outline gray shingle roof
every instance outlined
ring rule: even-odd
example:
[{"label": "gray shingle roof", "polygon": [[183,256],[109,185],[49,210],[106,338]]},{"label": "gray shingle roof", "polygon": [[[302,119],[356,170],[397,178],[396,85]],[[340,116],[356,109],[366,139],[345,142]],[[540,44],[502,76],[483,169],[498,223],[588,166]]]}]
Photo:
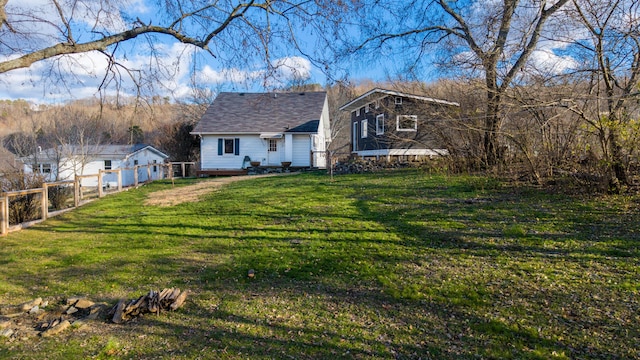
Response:
[{"label": "gray shingle roof", "polygon": [[107,157],[111,156],[115,158],[123,158],[128,155],[130,155],[147,148],[164,158],[170,157],[152,146],[144,144],[135,144],[133,145],[89,145],[85,146],[75,145],[64,145],[56,151],[55,149],[51,148],[42,150],[41,154],[46,159],[55,159],[59,153],[64,156],[84,154],[94,157]]},{"label": "gray shingle roof", "polygon": [[193,134],[220,133],[258,133],[294,131],[299,132],[316,132],[325,102],[326,92],[266,93],[237,93],[223,92],[216,97],[192,132]]}]

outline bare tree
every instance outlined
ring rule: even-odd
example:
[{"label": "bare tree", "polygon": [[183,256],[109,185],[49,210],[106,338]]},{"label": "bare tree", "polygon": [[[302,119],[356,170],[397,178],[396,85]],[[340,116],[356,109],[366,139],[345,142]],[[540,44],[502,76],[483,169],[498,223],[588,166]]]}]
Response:
[{"label": "bare tree", "polygon": [[339,82],[328,89],[327,95],[330,108],[330,133],[328,141],[327,154],[328,167],[331,179],[333,179],[335,163],[341,157],[347,157],[350,153],[350,138],[349,134],[350,128],[350,114],[340,110],[340,106],[355,97],[354,87],[347,83]]},{"label": "bare tree", "polygon": [[596,134],[604,162],[608,167],[609,190],[616,192],[620,190],[620,185],[629,184],[628,167],[633,154],[637,151],[639,134],[637,120],[640,115],[640,106],[638,106],[640,77],[640,5],[637,1],[615,0],[572,0],[573,6],[567,9],[568,18],[575,19],[582,27],[575,31],[586,30],[586,35],[581,37],[573,44],[581,65],[579,71],[574,74],[575,81],[583,84],[585,90],[577,96],[566,97],[558,105],[568,108],[580,117]]},{"label": "bare tree", "polygon": [[[267,66],[276,66],[271,61],[274,54],[282,54],[280,41],[297,46],[293,32],[294,23],[309,23],[324,16],[328,10],[341,6],[327,0],[310,1],[302,0],[256,0],[238,1],[234,0],[190,1],[171,0],[157,4],[158,16],[152,19],[139,18],[128,2],[120,0],[95,1],[83,0],[50,0],[37,7],[31,3],[9,2],[2,0],[0,6],[0,73],[27,67],[46,59],[58,60],[69,55],[96,51],[102,53],[108,62],[106,75],[102,82],[101,88],[115,83],[116,89],[124,77],[131,78],[138,87],[158,85],[159,81],[152,79],[144,79],[140,69],[131,68],[124,59],[124,51],[119,44],[145,36],[147,41],[144,47],[147,53],[152,55],[157,51],[156,44],[169,38],[182,43],[192,45],[209,53],[221,64],[250,64],[257,58],[262,59]],[[166,66],[159,66],[160,71],[175,71]],[[56,64],[51,64],[52,73],[56,71]]]},{"label": "bare tree", "polygon": [[48,150],[50,159],[54,161],[54,165],[56,169],[55,178],[58,181],[60,174],[66,171],[75,173],[74,175],[83,175],[85,166],[93,160],[95,156],[105,144],[106,133],[104,123],[99,116],[90,114],[76,109],[62,108],[55,112],[52,116],[47,128],[45,128],[45,134],[51,146]]},{"label": "bare tree", "polygon": [[398,53],[410,58],[412,69],[425,61],[434,62],[433,49],[437,51],[441,62],[454,67],[457,72],[464,71],[474,72],[483,78],[486,94],[486,104],[484,112],[483,140],[484,161],[487,166],[496,165],[502,156],[499,136],[503,120],[503,107],[505,94],[524,68],[536,48],[550,18],[570,0],[549,1],[523,0],[505,0],[499,3],[492,2],[488,7],[484,1],[459,2],[443,0],[415,0],[400,4],[396,1],[374,1],[364,7],[372,16],[363,17],[363,32],[366,39],[355,50],[365,50],[371,47],[376,48],[377,56]]}]

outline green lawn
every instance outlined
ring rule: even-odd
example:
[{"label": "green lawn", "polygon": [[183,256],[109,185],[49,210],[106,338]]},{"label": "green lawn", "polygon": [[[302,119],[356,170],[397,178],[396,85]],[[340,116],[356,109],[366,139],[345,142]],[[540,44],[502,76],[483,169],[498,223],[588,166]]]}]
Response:
[{"label": "green lawn", "polygon": [[[150,315],[123,325],[98,322],[84,329],[72,329],[52,339],[0,340],[0,358],[50,359],[87,358],[186,358],[238,359],[281,358],[306,359],[328,358],[469,359],[483,358],[544,359],[640,359],[640,196],[574,197],[523,187],[508,186],[487,178],[435,175],[410,170],[364,175],[337,176],[332,183],[325,174],[314,173],[234,182],[194,203],[165,207],[141,206],[154,191],[171,188],[171,182],[160,182],[103,199],[29,229],[0,238],[0,305],[16,304],[37,297],[84,296],[114,305],[120,297],[134,299],[154,288],[177,287],[191,291],[184,307],[175,312]],[[197,180],[184,180],[175,186],[189,185]],[[246,276],[252,268],[256,277]]]}]

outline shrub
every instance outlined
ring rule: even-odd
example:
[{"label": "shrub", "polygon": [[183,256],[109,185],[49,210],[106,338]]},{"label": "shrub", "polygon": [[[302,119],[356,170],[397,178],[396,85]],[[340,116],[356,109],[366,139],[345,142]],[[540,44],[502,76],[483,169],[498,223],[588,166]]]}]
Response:
[{"label": "shrub", "polygon": [[[33,220],[39,217],[40,213],[40,202],[38,198],[41,195],[35,194],[26,195],[11,197],[9,203],[9,220],[11,224],[17,224]],[[0,180],[0,184],[3,192],[41,188],[44,182],[44,177],[40,174],[28,174],[21,171],[14,172],[5,174]]]},{"label": "shrub", "polygon": [[48,198],[50,206],[55,210],[59,210],[63,209],[68,202],[73,196],[73,188],[69,186],[65,185],[58,185],[56,186],[52,186],[48,188]]}]

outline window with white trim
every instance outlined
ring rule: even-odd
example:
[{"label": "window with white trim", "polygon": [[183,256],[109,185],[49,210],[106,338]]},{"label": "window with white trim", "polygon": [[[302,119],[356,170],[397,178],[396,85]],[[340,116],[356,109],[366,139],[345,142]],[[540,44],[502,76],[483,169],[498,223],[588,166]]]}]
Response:
[{"label": "window with white trim", "polygon": [[417,116],[415,115],[398,115],[397,118],[396,130],[399,131],[417,131]]},{"label": "window with white trim", "polygon": [[104,170],[111,170],[112,168],[112,161],[110,160],[104,160]]},{"label": "window with white trim", "polygon": [[42,173],[51,173],[52,167],[52,165],[48,163],[43,163],[45,164],[41,164],[42,168]]},{"label": "window with white trim", "polygon": [[380,114],[376,116],[376,135],[379,135],[384,134],[384,114]]},{"label": "window with white trim", "polygon": [[368,134],[368,119],[367,121],[366,119],[361,121],[361,138],[367,138]]},{"label": "window with white trim", "polygon": [[365,113],[369,113],[370,111],[370,104],[366,104],[365,109]]},{"label": "window with white trim", "polygon": [[403,98],[401,97],[395,97],[395,104],[397,105],[401,105],[403,102]]},{"label": "window with white trim", "polygon": [[380,107],[380,100],[376,100],[375,103],[375,109],[379,109]]}]

